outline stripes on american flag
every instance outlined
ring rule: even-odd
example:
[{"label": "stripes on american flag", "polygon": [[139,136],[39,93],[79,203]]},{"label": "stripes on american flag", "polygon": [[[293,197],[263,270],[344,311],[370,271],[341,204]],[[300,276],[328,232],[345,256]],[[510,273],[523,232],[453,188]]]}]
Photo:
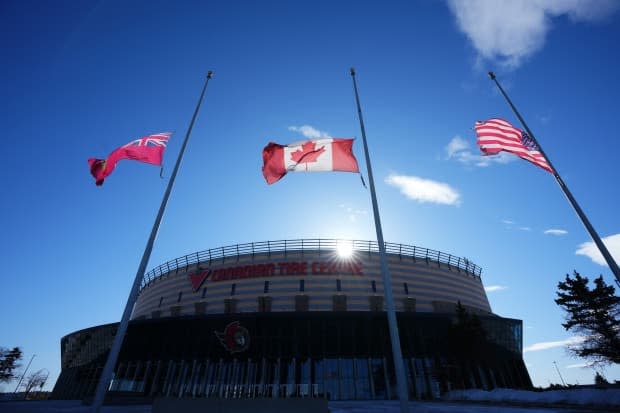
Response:
[{"label": "stripes on american flag", "polygon": [[554,174],[554,172],[534,141],[524,132],[502,119],[494,118],[484,121],[477,121],[475,127],[477,138],[477,142],[484,155],[494,155],[502,151],[510,152]]}]

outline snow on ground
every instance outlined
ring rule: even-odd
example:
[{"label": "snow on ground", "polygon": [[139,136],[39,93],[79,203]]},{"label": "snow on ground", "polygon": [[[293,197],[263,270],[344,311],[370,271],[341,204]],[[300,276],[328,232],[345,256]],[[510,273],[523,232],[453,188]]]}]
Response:
[{"label": "snow on ground", "polygon": [[[595,413],[601,413],[601,410],[594,411],[586,409],[572,409],[568,410],[563,407],[538,407],[508,406],[484,404],[485,405],[466,402],[447,402],[435,401],[431,402],[419,401],[409,401],[408,408],[409,413]],[[349,402],[329,402],[329,408],[331,413],[400,413],[400,404],[396,401],[372,402],[353,401]]]},{"label": "snow on ground", "polygon": [[452,391],[443,396],[443,400],[489,401],[528,404],[556,404],[603,407],[614,408],[615,411],[620,411],[620,389],[608,389],[581,388],[577,389],[553,390],[541,392],[526,391],[509,389],[495,389],[491,391],[477,390]]}]

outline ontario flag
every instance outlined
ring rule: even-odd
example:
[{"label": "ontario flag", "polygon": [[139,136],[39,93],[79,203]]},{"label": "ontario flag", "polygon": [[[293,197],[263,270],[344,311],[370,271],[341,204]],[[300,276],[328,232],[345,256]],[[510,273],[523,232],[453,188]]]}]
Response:
[{"label": "ontario flag", "polygon": [[324,172],[328,171],[359,172],[358,163],[352,151],[353,139],[333,138],[321,138],[287,145],[283,145],[271,142],[263,149],[263,174],[268,184],[272,184],[276,182],[289,172]]},{"label": "ontario flag", "polygon": [[151,164],[161,166],[162,164],[164,150],[171,135],[168,131],[143,137],[132,141],[127,144],[116,149],[105,159],[100,159],[92,158],[88,159],[91,173],[96,180],[96,186],[102,185],[104,181],[113,171],[119,161],[127,159]]},{"label": "ontario flag", "polygon": [[493,118],[485,121],[477,121],[475,127],[477,138],[477,142],[481,150],[484,155],[493,155],[503,151],[512,153],[530,162],[551,173],[555,173],[541,152],[538,146],[533,139],[531,139],[527,133],[513,126],[508,122],[502,119]]}]

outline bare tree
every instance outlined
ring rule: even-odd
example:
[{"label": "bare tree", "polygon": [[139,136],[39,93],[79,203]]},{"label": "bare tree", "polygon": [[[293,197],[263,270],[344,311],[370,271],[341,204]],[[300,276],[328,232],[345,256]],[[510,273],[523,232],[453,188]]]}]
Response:
[{"label": "bare tree", "polygon": [[37,371],[30,374],[22,385],[24,389],[24,397],[27,397],[28,393],[38,388],[39,391],[41,391],[47,380],[50,372],[46,369],[41,369]]}]

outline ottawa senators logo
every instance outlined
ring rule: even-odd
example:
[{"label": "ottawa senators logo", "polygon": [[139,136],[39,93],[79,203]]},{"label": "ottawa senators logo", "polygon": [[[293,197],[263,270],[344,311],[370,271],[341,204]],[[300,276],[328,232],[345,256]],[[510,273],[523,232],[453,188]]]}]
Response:
[{"label": "ottawa senators logo", "polygon": [[250,344],[250,335],[248,330],[240,325],[239,321],[235,321],[226,326],[223,332],[214,331],[214,332],[217,337],[226,350],[228,350],[231,354],[244,351],[248,349]]}]

